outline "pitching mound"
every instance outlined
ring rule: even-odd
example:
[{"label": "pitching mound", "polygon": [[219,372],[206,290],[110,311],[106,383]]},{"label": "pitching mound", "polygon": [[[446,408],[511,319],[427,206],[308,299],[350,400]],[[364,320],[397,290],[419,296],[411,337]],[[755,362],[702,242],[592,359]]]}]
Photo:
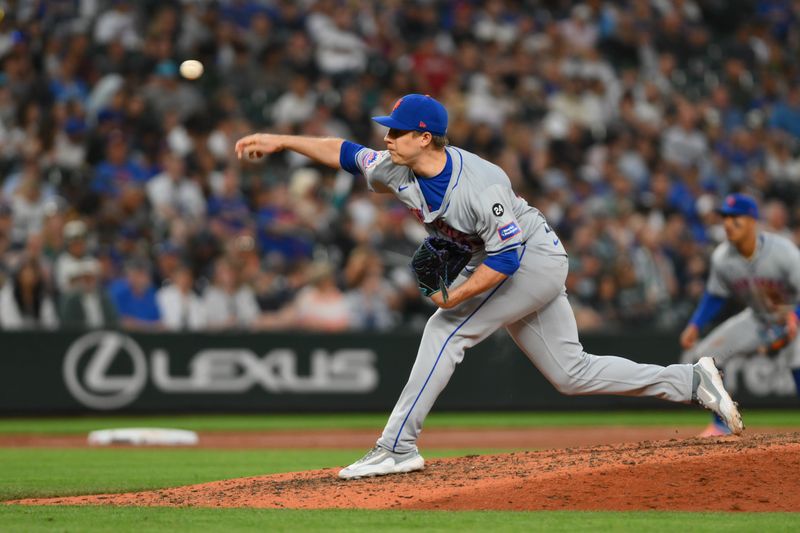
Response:
[{"label": "pitching mound", "polygon": [[239,479],[140,493],[21,500],[13,503],[44,505],[127,505],[198,507],[331,508],[405,509],[602,510],[781,511],[797,511],[800,503],[800,433],[661,441],[485,456],[470,456],[429,461],[423,472],[351,481],[339,481],[333,469]]}]

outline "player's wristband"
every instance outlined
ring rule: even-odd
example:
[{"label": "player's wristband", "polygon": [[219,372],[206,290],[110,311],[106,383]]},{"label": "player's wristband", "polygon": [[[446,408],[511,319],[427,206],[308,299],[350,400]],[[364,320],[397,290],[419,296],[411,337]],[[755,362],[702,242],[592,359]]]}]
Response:
[{"label": "player's wristband", "polygon": [[690,320],[690,324],[694,324],[699,329],[701,328],[719,314],[723,307],[725,302],[725,298],[713,295],[705,291],[697,309]]}]

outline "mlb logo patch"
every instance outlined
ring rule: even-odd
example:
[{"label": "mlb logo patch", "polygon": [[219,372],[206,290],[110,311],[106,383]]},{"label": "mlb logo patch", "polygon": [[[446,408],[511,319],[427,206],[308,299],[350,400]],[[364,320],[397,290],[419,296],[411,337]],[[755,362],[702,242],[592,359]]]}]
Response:
[{"label": "mlb logo patch", "polygon": [[512,222],[498,229],[498,233],[501,240],[505,241],[521,232],[521,230],[515,222]]},{"label": "mlb logo patch", "polygon": [[363,159],[362,163],[365,170],[369,169],[372,166],[377,162],[379,153],[375,151],[369,151]]}]

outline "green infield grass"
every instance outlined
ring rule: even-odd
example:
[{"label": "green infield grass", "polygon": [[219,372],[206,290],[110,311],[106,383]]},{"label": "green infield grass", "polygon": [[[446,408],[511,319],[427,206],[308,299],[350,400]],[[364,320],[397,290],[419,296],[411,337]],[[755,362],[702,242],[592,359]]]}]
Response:
[{"label": "green infield grass", "polygon": [[[421,512],[346,510],[304,511],[297,510],[83,507],[32,507],[0,504],[0,531],[116,531],[227,531],[423,531],[678,531],[800,531],[800,513],[524,512]],[[0,500],[35,497],[135,491],[185,485],[224,479],[341,466],[352,462],[366,450],[258,450],[133,448],[0,448]],[[0,420],[0,434],[81,434],[95,429],[131,426],[172,427],[202,431],[255,431],[291,429],[374,428],[378,432],[385,421],[385,414],[331,414],[323,415],[248,415],[39,418],[12,418]],[[680,411],[591,413],[434,413],[428,420],[425,427],[469,427],[473,428],[591,426],[702,426],[709,420],[705,411],[689,409]],[[790,429],[800,427],[800,413],[789,411],[748,411],[745,416],[749,427],[768,426]],[[427,450],[429,458],[506,451],[493,449]]]},{"label": "green infield grass", "polygon": [[0,526],[4,532],[40,532],[61,531],[133,533],[190,531],[263,532],[267,531],[306,532],[316,531],[369,532],[413,531],[429,532],[448,531],[482,531],[503,532],[560,531],[667,532],[683,531],[698,532],[792,532],[800,529],[800,515],[783,513],[751,513],[621,512],[515,512],[481,511],[452,512],[442,511],[400,511],[334,510],[310,511],[292,510],[80,507],[46,507],[0,506]]},{"label": "green infield grass", "polygon": [[[344,466],[351,463],[365,453],[366,449],[352,450],[336,450],[316,449],[300,450],[168,449],[161,448],[141,449],[119,448],[102,449],[0,448],[0,500],[24,498],[126,492],[181,486],[219,480]],[[501,453],[506,450],[488,449],[459,449],[455,450],[430,450],[425,454],[426,458]]]},{"label": "green infield grass", "polygon": [[[87,433],[95,429],[127,427],[171,427],[199,431],[257,431],[311,429],[382,429],[389,413],[333,413],[327,414],[211,415],[106,416],[89,416],[49,418],[0,418],[0,434],[66,434]],[[708,424],[709,414],[701,408],[688,408],[679,410],[647,411],[584,412],[474,412],[432,413],[426,420],[426,428],[451,428],[455,427],[488,428],[551,427],[574,426],[702,426]],[[747,410],[742,413],[748,427],[773,427],[800,428],[800,409],[794,410]]]}]

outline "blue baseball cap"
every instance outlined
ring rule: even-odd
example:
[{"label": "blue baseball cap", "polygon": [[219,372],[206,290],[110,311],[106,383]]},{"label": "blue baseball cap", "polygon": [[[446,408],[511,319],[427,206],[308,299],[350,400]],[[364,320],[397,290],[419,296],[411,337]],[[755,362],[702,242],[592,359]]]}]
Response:
[{"label": "blue baseball cap", "polygon": [[373,117],[374,121],[384,126],[395,129],[425,132],[426,131],[436,136],[444,136],[446,132],[448,123],[448,114],[444,106],[435,99],[427,95],[415,94],[409,94],[400,98],[394,105],[390,116],[381,116]]},{"label": "blue baseball cap", "polygon": [[756,201],[753,197],[743,194],[729,194],[724,200],[722,204],[716,211],[723,216],[749,216],[755,219],[759,218],[758,207]]}]

